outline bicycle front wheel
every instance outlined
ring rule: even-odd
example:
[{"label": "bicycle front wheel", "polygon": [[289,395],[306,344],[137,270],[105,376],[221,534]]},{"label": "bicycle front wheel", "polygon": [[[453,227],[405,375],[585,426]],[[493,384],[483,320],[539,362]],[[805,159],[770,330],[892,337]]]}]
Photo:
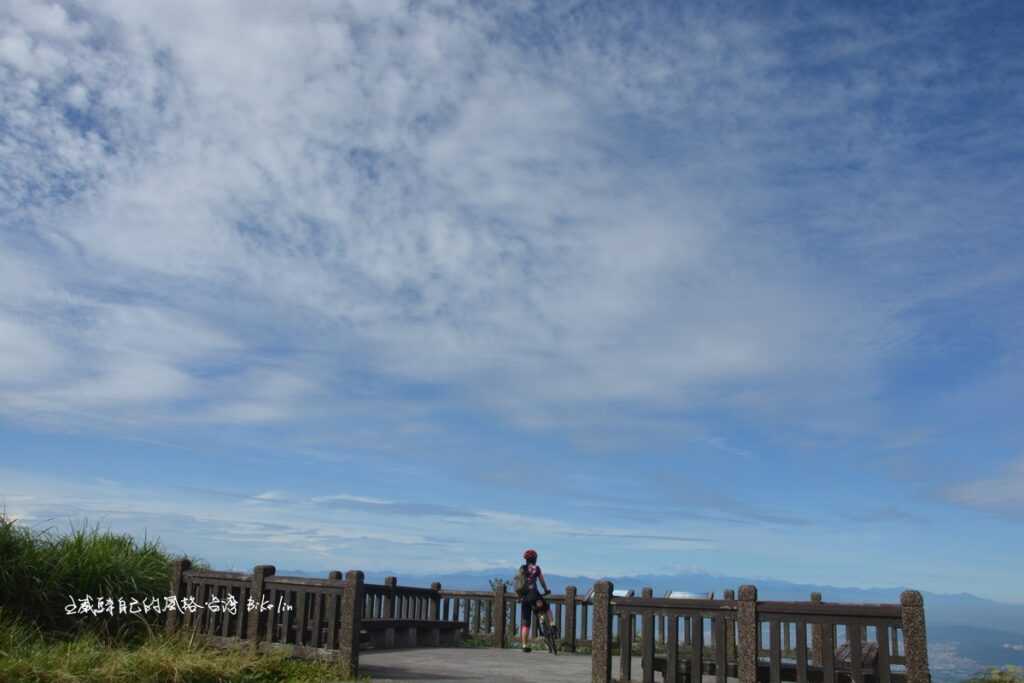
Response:
[{"label": "bicycle front wheel", "polygon": [[550,652],[553,654],[557,654],[557,646],[554,629],[550,623],[546,625],[545,632],[546,641]]}]

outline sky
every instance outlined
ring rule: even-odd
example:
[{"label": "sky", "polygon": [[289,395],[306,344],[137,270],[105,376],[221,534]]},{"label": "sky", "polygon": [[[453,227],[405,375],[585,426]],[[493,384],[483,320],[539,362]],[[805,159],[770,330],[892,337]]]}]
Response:
[{"label": "sky", "polygon": [[36,530],[93,525],[146,538],[228,570],[254,566],[423,573],[513,567],[529,546],[549,573],[600,577],[694,570],[844,586],[905,586],[1023,603],[1024,513],[1024,172],[1024,5],[1013,2],[859,3],[371,2],[180,2],[0,0],[0,507]]}]

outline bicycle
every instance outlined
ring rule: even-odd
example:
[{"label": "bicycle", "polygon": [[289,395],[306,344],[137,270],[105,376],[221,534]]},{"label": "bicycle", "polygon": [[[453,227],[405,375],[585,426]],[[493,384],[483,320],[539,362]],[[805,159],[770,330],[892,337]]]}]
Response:
[{"label": "bicycle", "polygon": [[[538,619],[538,628],[551,654],[557,654],[557,646],[555,629],[554,625],[548,623],[548,609],[538,610],[534,605],[534,611],[537,615]],[[552,592],[549,588],[542,596],[548,596]]]}]

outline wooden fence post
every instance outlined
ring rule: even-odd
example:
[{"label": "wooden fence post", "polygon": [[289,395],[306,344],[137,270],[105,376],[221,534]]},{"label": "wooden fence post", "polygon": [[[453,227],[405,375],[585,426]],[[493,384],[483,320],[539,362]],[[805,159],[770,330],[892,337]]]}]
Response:
[{"label": "wooden fence post", "polygon": [[[653,614],[644,614],[641,618],[641,640],[642,676],[644,681],[650,681],[653,683],[654,677],[653,671],[655,650],[655,622]],[[650,587],[644,587],[641,593],[641,597],[647,599],[653,598],[653,589]]]},{"label": "wooden fence post", "polygon": [[[184,572],[191,568],[191,561],[185,558],[182,558],[171,562],[170,595],[175,597],[178,604],[185,598],[185,587]],[[180,614],[176,609],[167,612],[166,629],[169,634],[176,630],[180,623]]]},{"label": "wooden fence post", "polygon": [[[440,596],[441,586],[440,582],[433,582],[430,587],[434,594],[429,598],[428,609],[428,619],[435,622],[439,620],[440,610]],[[435,624],[431,627],[430,636],[430,644],[433,646],[439,646],[441,641],[440,628],[439,624]]]},{"label": "wooden fence post", "polygon": [[383,598],[383,609],[381,618],[386,619],[392,619],[396,617],[396,593],[395,588],[397,584],[397,577],[391,576],[386,576],[383,583],[386,587]]},{"label": "wooden fence post", "polygon": [[565,597],[565,641],[566,646],[570,652],[575,652],[576,648],[576,604],[577,590],[575,586],[567,586],[564,591]]},{"label": "wooden fence post", "polygon": [[[725,621],[725,636],[726,658],[727,662],[732,662],[736,660],[736,641],[735,636],[736,626],[735,628],[736,620],[727,618]],[[735,601],[735,591],[731,589],[726,589],[723,593],[723,600]]]},{"label": "wooden fence post", "polygon": [[595,582],[593,596],[593,611],[592,626],[593,630],[592,645],[592,683],[611,683],[612,669],[611,640],[612,642],[611,598],[614,585],[608,581]]},{"label": "wooden fence post", "polygon": [[756,683],[757,678],[758,650],[760,635],[757,617],[757,590],[755,586],[749,585],[740,586],[737,614],[739,637],[737,657],[738,678],[740,683]]},{"label": "wooden fence post", "polygon": [[[332,650],[337,648],[340,615],[339,614],[339,606],[340,600],[338,596],[332,594],[326,597],[326,613],[325,617],[326,627],[326,638],[323,642],[323,646]],[[337,570],[331,570],[328,575],[328,580],[334,582],[339,582],[343,580],[342,572]]]},{"label": "wooden fence post", "polygon": [[930,676],[927,649],[926,628],[922,593],[908,589],[901,594],[902,632],[903,630],[906,673],[906,683],[930,683]]},{"label": "wooden fence post", "polygon": [[[812,664],[816,666],[822,666],[824,652],[823,651],[823,632],[824,624],[816,623],[812,625]],[[820,592],[811,592],[810,599],[812,603],[820,604],[822,601],[822,596]]]},{"label": "wooden fence post", "polygon": [[[640,638],[642,638],[646,632],[647,628],[647,622],[645,617],[641,616],[639,620],[640,622]],[[645,587],[641,589],[641,598],[653,598],[653,589],[650,587]],[[636,634],[634,630],[634,637]],[[653,623],[652,628],[653,630]]]},{"label": "wooden fence post", "polygon": [[493,594],[487,599],[481,601],[483,611],[482,614],[482,632],[490,638],[493,637],[493,620],[494,598]]},{"label": "wooden fence post", "polygon": [[264,615],[271,619],[273,618],[273,612],[264,613],[261,609],[264,597],[264,586],[266,577],[275,575],[277,569],[272,565],[258,565],[254,567],[250,589],[250,596],[254,603],[254,610],[248,620],[247,639],[251,642],[254,649],[259,650],[259,643],[265,630],[263,627]]},{"label": "wooden fence post", "polygon": [[441,584],[440,582],[433,582],[430,587],[437,595],[431,597],[428,610],[428,619],[434,621],[439,619],[440,598]]},{"label": "wooden fence post", "polygon": [[506,620],[505,616],[506,594],[504,581],[499,581],[495,587],[492,612],[492,621],[494,625],[494,635],[493,646],[500,648],[506,648]]},{"label": "wooden fence post", "polygon": [[341,662],[348,672],[348,676],[354,678],[359,676],[359,652],[362,609],[364,574],[357,570],[349,570],[346,575],[346,584],[342,594],[340,622],[340,633],[338,647]]}]

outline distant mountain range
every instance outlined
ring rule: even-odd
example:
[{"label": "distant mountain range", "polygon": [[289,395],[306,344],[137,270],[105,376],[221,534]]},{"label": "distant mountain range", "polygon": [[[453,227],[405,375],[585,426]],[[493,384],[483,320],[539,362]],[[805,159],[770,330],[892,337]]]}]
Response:
[{"label": "distant mountain range", "polygon": [[[961,680],[987,667],[1011,665],[1024,666],[1024,606],[992,601],[966,593],[942,594],[921,591],[924,598],[931,670],[936,683],[948,683]],[[702,593],[713,592],[720,598],[724,589],[735,589],[744,584],[756,585],[761,600],[808,600],[811,592],[820,592],[825,602],[876,603],[898,603],[902,587],[867,589],[794,583],[772,579],[757,579],[696,573],[682,573],[670,575],[646,575],[623,577],[601,577],[612,581],[617,589],[634,589],[638,594],[643,587],[651,587],[656,596],[674,590]],[[437,580],[446,588],[469,590],[490,590],[490,579],[500,577],[511,580],[516,567],[489,570],[426,575],[403,574],[395,572],[367,572],[366,581],[372,583],[382,583],[385,576],[397,575],[400,585],[427,586]],[[548,584],[554,592],[562,592],[567,585],[574,585],[585,595],[599,578],[545,574]],[[328,572],[280,569],[280,575],[324,577]]]}]

